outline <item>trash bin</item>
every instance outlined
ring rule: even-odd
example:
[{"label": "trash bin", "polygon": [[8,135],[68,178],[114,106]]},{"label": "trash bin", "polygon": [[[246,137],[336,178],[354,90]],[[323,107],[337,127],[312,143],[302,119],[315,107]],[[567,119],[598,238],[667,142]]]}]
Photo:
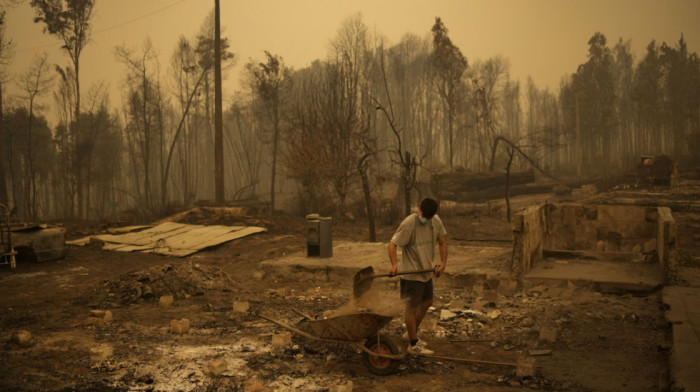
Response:
[{"label": "trash bin", "polygon": [[317,214],[308,214],[306,218],[307,244],[307,257],[332,257],[332,218],[328,217],[321,217]]}]

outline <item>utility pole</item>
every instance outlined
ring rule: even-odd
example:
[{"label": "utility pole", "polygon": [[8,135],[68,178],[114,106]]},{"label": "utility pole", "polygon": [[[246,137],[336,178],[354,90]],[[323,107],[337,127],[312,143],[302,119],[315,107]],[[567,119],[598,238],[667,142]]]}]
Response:
[{"label": "utility pole", "polygon": [[222,109],[222,91],[221,68],[221,50],[220,27],[220,0],[215,0],[215,93],[215,201],[217,205],[223,205],[225,201],[224,182],[223,147],[223,132]]},{"label": "utility pole", "polygon": [[575,128],[576,146],[576,172],[579,179],[581,178],[582,168],[582,156],[583,158],[582,149],[580,131],[579,101],[579,97],[580,93],[576,91],[575,96],[575,118],[576,124]]}]

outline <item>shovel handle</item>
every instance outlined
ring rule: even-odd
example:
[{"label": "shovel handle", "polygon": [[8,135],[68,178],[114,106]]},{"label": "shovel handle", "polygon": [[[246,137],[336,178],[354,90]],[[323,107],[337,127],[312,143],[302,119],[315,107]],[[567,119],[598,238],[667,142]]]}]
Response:
[{"label": "shovel handle", "polygon": [[431,272],[435,272],[435,268],[431,269],[427,269],[411,271],[396,272],[393,275],[389,273],[373,275],[372,274],[371,278],[384,277],[389,277],[401,275],[413,274]]}]

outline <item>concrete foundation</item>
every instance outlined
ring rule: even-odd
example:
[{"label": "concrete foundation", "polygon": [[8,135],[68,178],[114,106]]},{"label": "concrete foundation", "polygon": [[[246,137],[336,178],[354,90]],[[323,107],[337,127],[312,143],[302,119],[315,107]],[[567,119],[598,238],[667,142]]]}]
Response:
[{"label": "concrete foundation", "polygon": [[[521,278],[535,267],[553,259],[573,259],[645,264],[654,263],[662,280],[668,279],[670,271],[675,267],[676,233],[676,225],[669,208],[663,207],[649,207],[602,205],[598,206],[571,204],[558,205],[553,204],[546,204],[525,209],[514,216],[513,231],[514,235],[513,254],[510,266],[511,274],[516,278]],[[567,261],[558,263],[564,268]]]}]

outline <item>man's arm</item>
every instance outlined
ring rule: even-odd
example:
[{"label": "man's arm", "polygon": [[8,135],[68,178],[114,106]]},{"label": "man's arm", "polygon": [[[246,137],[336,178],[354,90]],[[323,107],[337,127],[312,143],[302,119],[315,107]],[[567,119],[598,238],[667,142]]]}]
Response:
[{"label": "man's arm", "polygon": [[435,273],[437,277],[441,276],[444,271],[446,266],[447,254],[447,245],[445,236],[438,237],[439,249],[441,264],[437,268]]},{"label": "man's arm", "polygon": [[397,247],[394,243],[390,241],[389,244],[389,258],[391,262],[392,266],[389,272],[392,276],[396,273],[398,268],[397,259]]}]

